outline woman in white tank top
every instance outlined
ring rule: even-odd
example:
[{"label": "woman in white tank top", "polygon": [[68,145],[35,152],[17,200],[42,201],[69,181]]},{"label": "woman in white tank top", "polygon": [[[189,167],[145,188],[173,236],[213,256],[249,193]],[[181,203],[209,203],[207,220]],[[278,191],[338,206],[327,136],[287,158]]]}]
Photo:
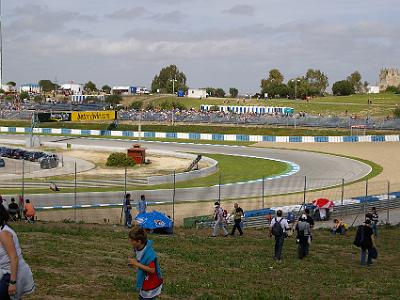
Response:
[{"label": "woman in white tank top", "polygon": [[9,217],[8,213],[4,207],[0,204],[0,299],[9,300],[7,299],[18,300],[23,296],[31,293],[35,290],[35,285],[33,280],[33,276],[28,264],[24,261],[18,238],[16,234],[7,224]]}]

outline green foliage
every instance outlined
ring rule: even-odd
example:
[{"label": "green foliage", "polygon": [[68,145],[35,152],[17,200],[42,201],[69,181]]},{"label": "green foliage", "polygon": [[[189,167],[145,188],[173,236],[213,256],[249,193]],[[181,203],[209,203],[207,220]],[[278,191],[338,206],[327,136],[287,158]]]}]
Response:
[{"label": "green foliage", "polygon": [[122,100],[122,97],[119,95],[109,95],[105,97],[105,102],[109,103],[111,105],[115,105],[119,104]]},{"label": "green foliage", "polygon": [[353,83],[347,80],[343,80],[334,83],[332,89],[333,94],[337,96],[345,96],[350,95],[355,93],[355,89]]},{"label": "green foliage", "polygon": [[42,90],[44,92],[48,93],[53,91],[58,88],[58,85],[49,80],[40,80],[39,83],[38,83]]},{"label": "green foliage", "polygon": [[0,89],[0,94],[5,94],[5,91],[2,89]]},{"label": "green foliage", "polygon": [[237,97],[239,92],[237,88],[231,88],[230,87],[229,92],[231,98],[235,98]]},{"label": "green foliage", "polygon": [[172,101],[164,100],[160,105],[160,109],[165,110],[170,110],[174,109],[185,110],[187,109],[185,105],[183,103],[175,101],[170,102]]},{"label": "green foliage", "polygon": [[40,103],[44,101],[44,97],[40,95],[36,95],[35,97],[34,95],[33,101],[37,103]]},{"label": "green foliage", "polygon": [[143,102],[141,101],[135,101],[131,103],[130,107],[131,109],[140,110],[142,108],[143,104]]},{"label": "green foliage", "polygon": [[106,164],[106,166],[111,167],[131,167],[135,166],[135,162],[124,153],[112,153],[108,158]]},{"label": "green foliage", "polygon": [[9,83],[8,81],[6,85],[15,87],[16,85],[16,83],[12,81],[9,81]]},{"label": "green foliage", "polygon": [[219,111],[219,107],[216,105],[214,105],[210,107],[209,110],[212,111]]},{"label": "green foliage", "polygon": [[388,86],[385,91],[387,92],[394,93],[398,93],[396,94],[400,93],[400,88],[393,86]]},{"label": "green foliage", "polygon": [[324,73],[319,70],[309,69],[305,75],[305,79],[308,84],[308,96],[320,95],[324,95],[323,94],[328,86],[329,85],[328,78]]},{"label": "green foliage", "polygon": [[393,114],[395,118],[399,118],[400,120],[400,106],[397,106],[394,111]]},{"label": "green foliage", "polygon": [[84,90],[88,92],[96,92],[97,90],[97,88],[95,84],[91,81],[87,82],[84,86]]},{"label": "green foliage", "polygon": [[[151,89],[153,93],[157,92],[157,89],[159,89],[161,93],[173,93],[173,88],[175,92],[179,90],[182,90],[186,92],[188,88],[187,88],[186,84],[187,80],[186,76],[182,71],[181,73],[176,65],[170,65],[170,66],[163,68],[158,75],[155,76],[152,82]],[[174,83],[170,80],[176,79]]]},{"label": "green foliage", "polygon": [[5,96],[4,100],[5,98],[5,101],[9,102],[14,100],[14,97],[10,95],[6,95],[8,96]]},{"label": "green foliage", "polygon": [[284,77],[278,69],[273,69],[269,71],[269,75],[267,79],[262,79],[261,82],[261,92],[263,95],[267,93],[269,97],[275,97],[279,96],[284,97],[288,94],[288,90],[286,85],[283,83]]},{"label": "green foliage", "polygon": [[20,93],[20,99],[28,99],[29,100],[30,99],[29,94],[28,92],[24,91]]},{"label": "green foliage", "polygon": [[207,92],[209,96],[214,97],[224,98],[226,93],[225,92],[222,88],[217,88],[208,87],[206,88],[206,92]]},{"label": "green foliage", "polygon": [[108,94],[110,94],[111,91],[111,87],[107,85],[105,85],[102,87],[102,91]]},{"label": "green foliage", "polygon": [[154,110],[155,106],[153,102],[149,102],[146,106],[146,110]]},{"label": "green foliage", "polygon": [[362,80],[361,74],[357,71],[356,71],[351,74],[351,75],[347,77],[347,81],[349,81],[354,89],[353,95],[355,93],[362,93],[364,90],[364,86],[361,80]]}]

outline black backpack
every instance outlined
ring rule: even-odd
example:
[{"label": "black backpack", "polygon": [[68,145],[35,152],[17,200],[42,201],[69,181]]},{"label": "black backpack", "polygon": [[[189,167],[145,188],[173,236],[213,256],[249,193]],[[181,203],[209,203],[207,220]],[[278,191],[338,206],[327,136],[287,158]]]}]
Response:
[{"label": "black backpack", "polygon": [[272,235],[276,236],[274,237],[279,237],[283,236],[283,229],[281,225],[282,224],[280,224],[283,219],[282,217],[278,223],[277,218],[275,218],[275,222],[273,226],[272,227]]},{"label": "black backpack", "polygon": [[357,247],[361,247],[364,241],[364,227],[365,226],[361,225],[359,226],[358,226],[354,242],[352,243]]}]

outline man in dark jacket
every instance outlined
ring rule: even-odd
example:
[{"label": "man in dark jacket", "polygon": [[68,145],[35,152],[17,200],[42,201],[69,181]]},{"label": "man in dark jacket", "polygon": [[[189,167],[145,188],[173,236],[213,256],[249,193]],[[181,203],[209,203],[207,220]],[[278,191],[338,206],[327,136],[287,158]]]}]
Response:
[{"label": "man in dark jacket", "polygon": [[241,228],[242,216],[244,215],[243,211],[241,207],[239,207],[238,203],[235,203],[234,205],[234,209],[231,214],[232,216],[233,214],[234,222],[234,226],[231,233],[232,237],[235,233],[235,231],[237,228],[241,237],[243,234],[243,232]]},{"label": "man in dark jacket", "polygon": [[[366,219],[363,226],[363,231],[364,231],[363,235],[363,239],[361,243],[361,265],[365,265],[367,264],[367,266],[372,264],[372,253],[374,246],[375,248],[375,243],[373,231],[371,227],[371,221],[370,219]],[[366,261],[367,252],[368,250],[368,255],[367,262]]]}]

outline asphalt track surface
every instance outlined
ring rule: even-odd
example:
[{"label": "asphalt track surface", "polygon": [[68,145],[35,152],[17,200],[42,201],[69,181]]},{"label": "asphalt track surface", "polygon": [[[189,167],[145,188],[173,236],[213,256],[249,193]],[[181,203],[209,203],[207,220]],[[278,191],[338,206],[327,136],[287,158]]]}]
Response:
[{"label": "asphalt track surface", "polygon": [[[267,179],[264,183],[264,195],[273,195],[303,191],[306,182],[306,189],[310,190],[329,187],[341,184],[342,180],[346,183],[355,181],[371,173],[371,167],[359,161],[332,155],[310,152],[250,147],[217,145],[192,144],[159,142],[142,142],[141,146],[152,150],[186,152],[199,154],[204,153],[215,153],[229,155],[235,155],[266,158],[288,161],[297,164],[300,168],[294,175]],[[243,183],[229,184],[220,186],[176,189],[175,196],[175,201],[207,201],[221,199],[234,199],[256,197],[262,196],[262,181],[257,181]],[[56,206],[103,204],[120,204],[123,198],[124,192],[94,192],[92,193],[78,193],[76,199],[73,193],[58,194],[60,193],[29,195],[25,196],[33,200],[36,206]],[[89,145],[113,147],[124,147],[129,148],[137,141],[131,140],[95,138],[83,138],[48,136],[40,136],[41,142],[52,142],[69,143],[75,145]],[[173,190],[168,188],[163,190],[130,191],[135,201],[142,194],[146,195],[147,202],[171,202],[173,198]],[[5,135],[1,134],[0,138],[21,141],[25,140],[25,135]]]}]

